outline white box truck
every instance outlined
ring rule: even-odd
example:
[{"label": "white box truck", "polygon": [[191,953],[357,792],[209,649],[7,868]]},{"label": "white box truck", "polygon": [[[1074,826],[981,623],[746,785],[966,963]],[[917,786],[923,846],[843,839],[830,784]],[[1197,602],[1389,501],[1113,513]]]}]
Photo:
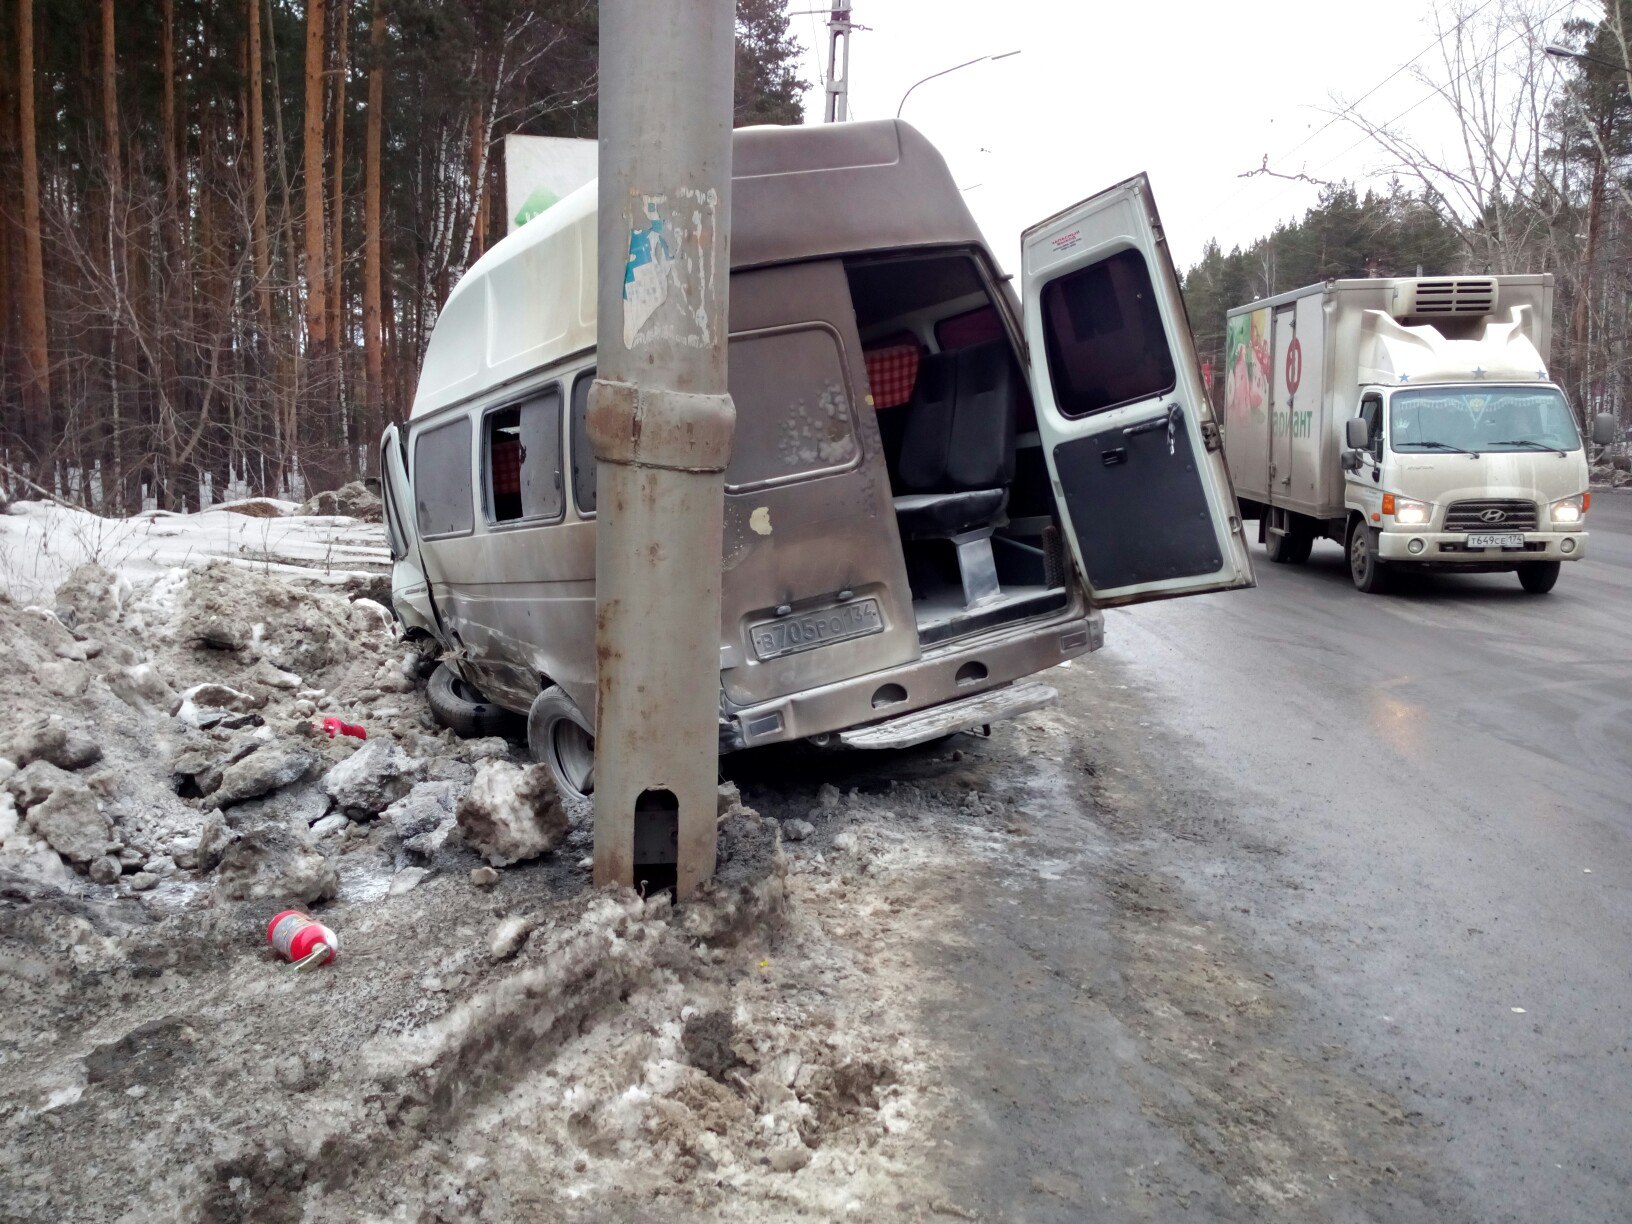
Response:
[{"label": "white box truck", "polygon": [[[1237,307],[1227,313],[1224,448],[1244,519],[1257,519],[1271,561],[1302,564],[1316,539],[1330,539],[1345,547],[1354,584],[1365,592],[1380,592],[1400,566],[1516,573],[1525,590],[1541,594],[1553,588],[1563,562],[1582,559],[1587,546],[1588,468],[1583,441],[1566,398],[1547,373],[1553,289],[1550,274],[1471,277],[1338,279]],[[1594,441],[1607,441],[1614,419],[1603,415],[1594,424]]]}]

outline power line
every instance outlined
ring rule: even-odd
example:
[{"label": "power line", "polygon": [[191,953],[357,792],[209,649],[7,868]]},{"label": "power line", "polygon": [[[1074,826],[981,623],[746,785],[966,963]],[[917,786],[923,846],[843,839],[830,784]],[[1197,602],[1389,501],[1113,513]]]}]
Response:
[{"label": "power line", "polygon": [[[1352,111],[1358,104],[1422,55],[1460,28],[1459,22],[1416,57],[1402,65],[1360,99],[1336,115],[1325,125],[1310,137],[1317,135]],[[1488,54],[1452,76],[1445,84],[1459,80],[1488,63],[1529,35],[1527,31],[1503,43]],[[1388,128],[1440,94],[1440,88],[1435,88],[1379,126],[1377,131]],[[1313,168],[1317,172],[1341,160],[1374,138],[1371,133],[1367,133],[1338,153]],[[1567,0],[1549,13],[1538,24],[1544,25],[1577,4],[1580,0]],[[1259,207],[1266,208],[1283,198],[1291,191],[1293,187],[1287,187],[1260,203]],[[1242,186],[1222,203],[1227,204],[1244,191]],[[1302,143],[1287,152],[1293,152],[1302,147]],[[1487,0],[1481,9],[1488,6],[1491,0]],[[1470,18],[1481,10],[1475,10],[1475,14],[1468,14]]]}]

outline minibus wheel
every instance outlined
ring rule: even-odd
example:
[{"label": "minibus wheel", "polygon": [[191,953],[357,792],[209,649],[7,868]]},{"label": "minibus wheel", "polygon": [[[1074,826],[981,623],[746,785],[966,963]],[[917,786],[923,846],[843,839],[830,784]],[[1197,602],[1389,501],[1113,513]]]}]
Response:
[{"label": "minibus wheel", "polygon": [[549,768],[559,790],[569,797],[587,800],[594,792],[594,737],[591,725],[569,696],[559,686],[550,686],[543,690],[531,705],[528,718],[528,742],[533,759]]},{"label": "minibus wheel", "polygon": [[463,738],[478,738],[505,734],[514,716],[498,705],[488,701],[444,663],[439,665],[433,673],[427,687],[427,699],[436,720]]}]

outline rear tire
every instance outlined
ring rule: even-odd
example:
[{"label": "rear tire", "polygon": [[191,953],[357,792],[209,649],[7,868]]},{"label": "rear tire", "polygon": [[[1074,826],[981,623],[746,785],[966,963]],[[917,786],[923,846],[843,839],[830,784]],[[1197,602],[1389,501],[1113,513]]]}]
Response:
[{"label": "rear tire", "polygon": [[1544,594],[1551,591],[1559,578],[1561,570],[1561,561],[1521,563],[1517,568],[1517,574],[1521,585],[1526,592],[1533,594]]},{"label": "rear tire", "polygon": [[591,799],[594,789],[594,740],[593,727],[567,694],[557,686],[549,686],[535,698],[528,715],[528,742],[533,759],[549,768],[559,790],[566,796],[587,801]]},{"label": "rear tire", "polygon": [[1300,565],[1306,563],[1310,556],[1314,540],[1312,536],[1297,531],[1290,531],[1285,533],[1266,533],[1266,550],[1271,561],[1277,563]]},{"label": "rear tire", "polygon": [[1377,556],[1376,543],[1372,530],[1362,522],[1356,522],[1351,529],[1348,547],[1348,555],[1352,580],[1357,589],[1367,594],[1378,594],[1386,592],[1390,588],[1392,576],[1389,566]]},{"label": "rear tire", "polygon": [[439,723],[463,738],[479,738],[504,734],[513,724],[515,716],[503,708],[489,701],[444,663],[437,666],[427,686],[427,699],[433,715]]}]

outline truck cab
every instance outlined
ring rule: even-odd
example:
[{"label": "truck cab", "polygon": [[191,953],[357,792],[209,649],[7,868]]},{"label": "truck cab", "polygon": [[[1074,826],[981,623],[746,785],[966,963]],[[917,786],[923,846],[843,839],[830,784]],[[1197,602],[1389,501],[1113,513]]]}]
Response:
[{"label": "truck cab", "polygon": [[1446,383],[1364,387],[1347,458],[1346,503],[1355,524],[1348,543],[1351,573],[1361,590],[1374,590],[1390,565],[1433,563],[1472,572],[1515,571],[1526,590],[1542,594],[1556,583],[1562,562],[1582,559],[1587,551],[1586,515],[1591,503],[1583,442],[1563,393],[1553,384]]}]

